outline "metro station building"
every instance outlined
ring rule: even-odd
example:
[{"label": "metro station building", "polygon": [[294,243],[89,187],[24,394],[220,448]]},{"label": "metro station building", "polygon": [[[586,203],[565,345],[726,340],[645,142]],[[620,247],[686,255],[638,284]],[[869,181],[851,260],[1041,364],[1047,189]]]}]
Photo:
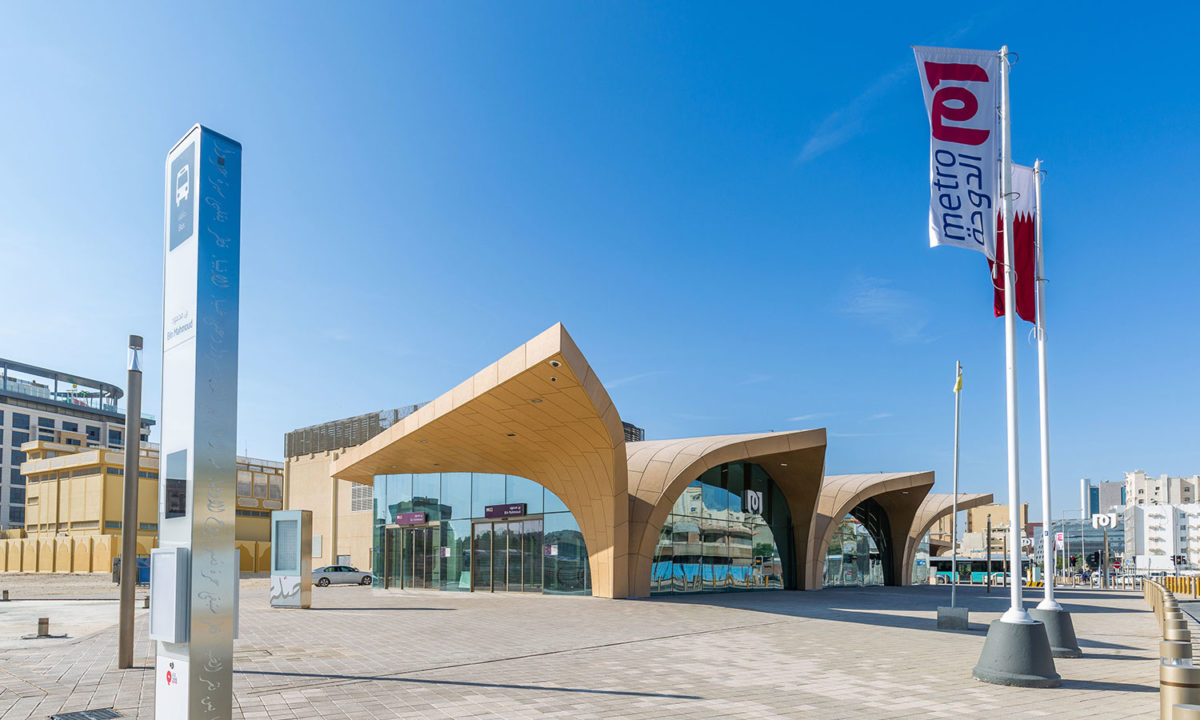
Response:
[{"label": "metro station building", "polygon": [[770,589],[816,590],[828,585],[909,584],[920,537],[951,503],[925,501],[934,481],[933,472],[825,476],[825,429],[643,441],[627,441],[622,419],[599,378],[561,324],[557,324],[362,443],[331,455],[329,475],[338,480],[372,488],[373,521],[370,560],[378,587],[436,589],[445,591],[562,593],[617,598],[704,591]]}]

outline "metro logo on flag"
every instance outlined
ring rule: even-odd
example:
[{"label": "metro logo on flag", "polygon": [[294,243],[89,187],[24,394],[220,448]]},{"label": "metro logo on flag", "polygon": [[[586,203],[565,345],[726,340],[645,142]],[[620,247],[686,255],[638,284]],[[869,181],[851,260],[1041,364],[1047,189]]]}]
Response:
[{"label": "metro logo on flag", "polygon": [[[1034,168],[1012,164],[1015,290],[1016,310],[1019,317],[1030,322],[1036,322],[1036,202]],[[1005,295],[1003,279],[997,277],[993,261],[989,260],[989,268],[991,272],[994,291],[994,316],[1003,317],[1005,313]],[[1004,263],[1004,235],[1002,218],[997,214],[997,262]]]},{"label": "metro logo on flag", "polygon": [[929,222],[930,246],[947,245],[981,251],[990,259],[995,257],[995,216],[998,208],[999,148],[1000,60],[997,52],[923,47],[914,47],[931,130],[930,153],[930,176],[931,192]]}]

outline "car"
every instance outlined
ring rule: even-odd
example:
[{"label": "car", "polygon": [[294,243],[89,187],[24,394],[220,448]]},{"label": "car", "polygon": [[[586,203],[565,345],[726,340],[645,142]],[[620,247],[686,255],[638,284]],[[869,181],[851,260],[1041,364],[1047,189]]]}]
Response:
[{"label": "car", "polygon": [[315,569],[312,574],[312,580],[315,585],[325,587],[331,584],[346,584],[371,585],[373,580],[372,573],[361,571],[354,567],[342,565],[333,565]]}]

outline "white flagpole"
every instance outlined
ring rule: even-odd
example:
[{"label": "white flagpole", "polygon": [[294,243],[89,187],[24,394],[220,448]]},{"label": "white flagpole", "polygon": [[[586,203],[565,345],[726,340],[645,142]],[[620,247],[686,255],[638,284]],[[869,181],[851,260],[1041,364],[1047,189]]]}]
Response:
[{"label": "white flagpole", "polygon": [[955,404],[954,443],[952,505],[952,575],[951,608],[955,607],[957,580],[958,582],[957,563],[957,507],[959,460],[959,434],[960,398],[962,371],[961,363],[956,360]]},{"label": "white flagpole", "polygon": [[1033,623],[1032,619],[1022,606],[1021,548],[1019,462],[1017,418],[1017,382],[1015,329],[1016,317],[1015,286],[1015,261],[1013,227],[1011,111],[1008,80],[1009,70],[1007,45],[1000,49],[1001,105],[1001,170],[1004,235],[1005,337],[1007,409],[1007,447],[1010,518],[1009,538],[1010,542],[1010,606],[1000,620],[1010,623]]},{"label": "white flagpole", "polygon": [[1043,252],[1040,158],[1034,164],[1035,209],[1036,291],[1036,321],[1038,345],[1042,489],[1043,521],[1043,539],[1045,567],[1044,599],[1038,604],[1038,609],[1060,611],[1062,607],[1054,600],[1054,571],[1049,559],[1051,544],[1050,530],[1052,525],[1051,516],[1047,366],[1045,322],[1045,278]]}]

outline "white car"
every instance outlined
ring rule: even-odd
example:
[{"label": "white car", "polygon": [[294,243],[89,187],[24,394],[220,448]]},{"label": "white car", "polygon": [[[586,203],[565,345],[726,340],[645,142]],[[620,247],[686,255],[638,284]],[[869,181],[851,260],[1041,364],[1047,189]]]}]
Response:
[{"label": "white car", "polygon": [[176,180],[176,196],[175,203],[177,207],[188,198],[190,191],[190,171],[189,166],[185,164],[178,172]]},{"label": "white car", "polygon": [[312,580],[315,585],[323,587],[338,583],[347,584],[372,585],[372,573],[360,571],[353,567],[347,566],[334,565],[315,569],[312,573]]}]

